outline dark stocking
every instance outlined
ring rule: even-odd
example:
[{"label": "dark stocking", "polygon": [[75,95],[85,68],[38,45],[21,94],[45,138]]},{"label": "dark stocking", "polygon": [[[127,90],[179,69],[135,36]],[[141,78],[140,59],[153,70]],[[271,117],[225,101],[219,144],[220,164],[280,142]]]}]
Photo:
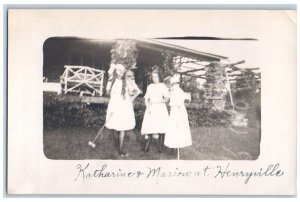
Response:
[{"label": "dark stocking", "polygon": [[118,131],[114,130],[112,132],[113,134],[114,144],[117,150],[118,148],[119,150],[119,136]]},{"label": "dark stocking", "polygon": [[147,138],[146,141],[145,146],[143,151],[146,152],[150,151],[149,150],[150,145],[152,140],[152,135],[150,134],[146,136],[148,136],[148,140]]},{"label": "dark stocking", "polygon": [[119,134],[119,146],[118,144],[119,148],[119,152],[122,156],[125,152],[123,150],[123,145],[125,133],[125,131],[120,131]]},{"label": "dark stocking", "polygon": [[159,134],[159,153],[162,153],[164,144],[165,134]]}]

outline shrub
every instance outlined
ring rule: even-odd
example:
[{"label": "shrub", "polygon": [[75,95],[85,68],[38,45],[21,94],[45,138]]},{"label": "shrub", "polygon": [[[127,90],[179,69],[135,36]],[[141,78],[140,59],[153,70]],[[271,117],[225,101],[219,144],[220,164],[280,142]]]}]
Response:
[{"label": "shrub", "polygon": [[[65,127],[70,126],[95,127],[99,128],[105,123],[106,115],[107,104],[89,104],[83,103],[79,101],[69,102],[63,99],[57,99],[57,95],[53,93],[44,93],[43,113],[44,117],[44,127],[47,128]],[[189,118],[189,122],[191,127],[207,126],[211,126],[220,125],[225,126],[230,123],[231,114],[225,111],[221,111],[215,110],[210,109],[208,105],[203,105],[198,108],[187,108]],[[136,128],[140,130],[142,123],[145,110],[145,107],[142,100],[137,100],[134,108],[136,121]]]}]

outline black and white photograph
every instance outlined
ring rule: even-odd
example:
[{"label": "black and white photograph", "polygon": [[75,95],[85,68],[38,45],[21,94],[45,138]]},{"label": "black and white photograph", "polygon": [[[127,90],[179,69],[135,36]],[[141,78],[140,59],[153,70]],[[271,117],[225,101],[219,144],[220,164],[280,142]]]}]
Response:
[{"label": "black and white photograph", "polygon": [[[247,52],[226,51],[243,45],[254,46],[260,42],[256,39],[227,39],[197,37],[193,36],[174,39],[91,39],[68,37],[52,37],[47,39],[43,46],[43,118],[44,124],[43,135],[44,153],[47,158],[68,160],[83,159],[168,160],[172,159],[191,160],[254,160],[258,158],[260,149],[260,114],[261,80],[259,63],[255,66],[247,65]],[[223,55],[205,52],[205,44],[209,42],[218,46],[218,52],[224,51]],[[226,40],[233,41],[224,44]],[[233,60],[228,55],[234,55]],[[240,61],[235,60],[240,57]]]},{"label": "black and white photograph", "polygon": [[13,194],[109,196],[146,195],[150,196],[165,195],[222,196],[285,195],[292,196],[296,194],[296,153],[297,149],[296,128],[296,49],[296,10],[256,10],[166,9],[99,9],[95,8],[77,9],[8,9],[7,57],[7,194]]}]

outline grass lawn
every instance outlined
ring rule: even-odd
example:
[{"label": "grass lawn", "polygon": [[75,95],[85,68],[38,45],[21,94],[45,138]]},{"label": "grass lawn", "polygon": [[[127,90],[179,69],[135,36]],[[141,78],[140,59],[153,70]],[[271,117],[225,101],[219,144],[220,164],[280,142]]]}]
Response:
[{"label": "grass lawn", "polygon": [[[68,159],[72,160],[87,159],[116,159],[139,160],[162,160],[177,159],[177,154],[176,150],[165,147],[162,154],[158,153],[158,140],[154,139],[150,147],[150,150],[147,154],[142,151],[144,144],[144,139],[138,130],[130,131],[126,132],[124,144],[125,150],[129,153],[129,157],[120,157],[114,144],[114,139],[110,130],[104,129],[103,134],[103,138],[96,141],[96,148],[92,148],[88,146],[88,142],[93,140],[99,129],[76,127],[69,128],[44,129],[44,153],[48,159]],[[245,128],[203,127],[191,128],[193,144],[192,146],[180,149],[180,159],[185,160],[225,160],[229,159],[236,160],[254,160],[258,158],[260,149],[260,145],[259,130],[252,128]]]}]

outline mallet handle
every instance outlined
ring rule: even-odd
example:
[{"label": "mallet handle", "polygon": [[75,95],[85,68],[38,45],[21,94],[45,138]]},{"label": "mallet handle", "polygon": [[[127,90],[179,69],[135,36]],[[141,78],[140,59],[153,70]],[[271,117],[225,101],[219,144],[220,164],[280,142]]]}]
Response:
[{"label": "mallet handle", "polygon": [[98,133],[94,139],[93,142],[93,144],[101,133],[102,135],[102,130],[103,130],[107,122],[109,121],[113,114],[113,112],[112,112],[109,117],[105,123],[100,129]]}]

